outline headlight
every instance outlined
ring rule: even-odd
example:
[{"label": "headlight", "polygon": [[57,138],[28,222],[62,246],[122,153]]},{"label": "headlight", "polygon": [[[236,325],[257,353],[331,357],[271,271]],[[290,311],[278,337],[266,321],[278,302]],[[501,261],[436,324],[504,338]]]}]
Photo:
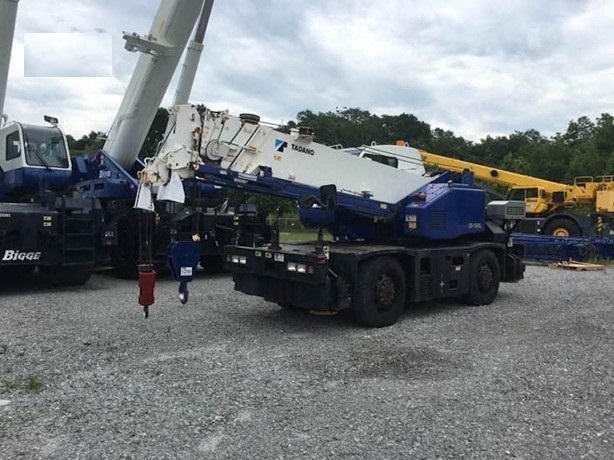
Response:
[{"label": "headlight", "polygon": [[231,259],[232,263],[239,263],[239,256],[237,255],[232,255]]},{"label": "headlight", "polygon": [[247,264],[247,257],[245,256],[240,256],[239,259],[238,263],[243,265]]},{"label": "headlight", "polygon": [[286,266],[287,267],[287,271],[301,273],[313,273],[313,267],[305,264],[302,264],[294,262],[288,262]]}]

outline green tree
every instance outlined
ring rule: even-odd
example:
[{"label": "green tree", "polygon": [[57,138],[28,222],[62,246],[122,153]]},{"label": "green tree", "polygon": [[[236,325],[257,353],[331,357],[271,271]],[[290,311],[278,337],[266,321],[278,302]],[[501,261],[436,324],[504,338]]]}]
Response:
[{"label": "green tree", "polygon": [[586,116],[582,116],[576,121],[570,121],[566,133],[561,136],[563,140],[571,145],[576,145],[588,142],[593,137],[595,126],[593,122]]},{"label": "green tree", "polygon": [[456,135],[451,131],[438,128],[434,128],[431,133],[431,141],[429,145],[427,145],[426,150],[439,154],[465,160],[469,158],[471,149],[473,144],[461,137]]},{"label": "green tree", "polygon": [[139,158],[144,158],[154,156],[157,150],[158,145],[163,138],[169,119],[169,113],[167,109],[163,108],[159,108],[157,111],[143,144],[139,153]]},{"label": "green tree", "polygon": [[275,216],[278,212],[282,215],[291,217],[295,216],[297,212],[294,200],[266,195],[238,190],[230,190],[228,196],[233,203],[247,203],[255,205],[259,212],[263,213],[268,216]]},{"label": "green tree", "polygon": [[92,131],[87,135],[82,136],[79,140],[70,135],[66,135],[69,150],[71,156],[78,156],[95,152],[103,148],[105,138],[105,134],[101,132]]}]

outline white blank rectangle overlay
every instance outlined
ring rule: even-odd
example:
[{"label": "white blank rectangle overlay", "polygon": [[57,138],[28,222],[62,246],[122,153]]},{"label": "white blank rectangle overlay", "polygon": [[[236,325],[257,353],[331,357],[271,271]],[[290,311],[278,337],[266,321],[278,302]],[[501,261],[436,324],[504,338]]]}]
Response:
[{"label": "white blank rectangle overlay", "polygon": [[24,38],[24,76],[29,77],[108,77],[112,76],[112,35],[104,33],[25,33]]}]

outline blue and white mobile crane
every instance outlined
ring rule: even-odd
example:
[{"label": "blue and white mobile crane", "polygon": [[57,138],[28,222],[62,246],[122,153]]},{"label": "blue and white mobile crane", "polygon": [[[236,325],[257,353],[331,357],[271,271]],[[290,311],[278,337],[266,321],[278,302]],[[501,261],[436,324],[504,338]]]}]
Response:
[{"label": "blue and white mobile crane", "polygon": [[9,120],[7,115],[3,114],[12,44],[17,12],[18,0],[0,0],[0,115],[0,228],[0,267],[7,276],[17,276],[33,270],[38,266],[41,276],[53,284],[67,284],[86,282],[94,266],[104,263],[109,253],[105,250],[112,241],[112,233],[106,231],[99,202],[73,194],[69,191],[76,181],[74,165],[69,155],[66,138],[55,118],[45,116],[46,126],[37,126]]},{"label": "blue and white mobile crane", "polygon": [[[174,103],[186,103],[193,83],[213,0],[164,0],[160,4],[148,35],[125,33],[126,49],[141,53],[123,100],[102,150],[91,156],[70,158],[65,135],[54,118],[46,117],[50,126],[34,126],[12,121],[3,115],[0,124],[0,267],[7,267],[11,273],[33,270],[37,265],[41,274],[56,284],[85,282],[94,268],[112,265],[119,276],[136,276],[138,258],[138,230],[144,224],[133,210],[138,184],[138,172],[144,164],[136,158],[187,44],[186,57]],[[161,203],[156,206],[157,217],[146,222],[155,229],[154,250],[165,261],[165,250],[169,241],[189,231],[192,238],[199,241],[200,256],[209,266],[221,260],[221,246],[230,240],[235,227],[245,224],[246,228],[266,232],[264,218],[253,209],[239,209],[231,213],[220,195],[220,188],[209,184],[199,184],[186,191],[186,201],[181,203]],[[0,102],[4,102],[18,0],[0,0]],[[174,120],[172,116],[167,131],[174,129]],[[196,24],[194,40],[188,40]],[[225,212],[218,211],[221,204]]]},{"label": "blue and white mobile crane", "polygon": [[[124,34],[126,49],[141,53],[119,109],[102,150],[93,157],[85,160],[82,169],[86,172],[77,186],[81,196],[95,198],[102,202],[106,220],[116,227],[117,238],[111,254],[115,273],[123,277],[137,276],[137,264],[145,257],[152,262],[166,264],[166,248],[170,241],[180,238],[190,238],[199,246],[199,258],[204,265],[217,269],[222,268],[221,247],[230,241],[238,227],[242,227],[247,235],[262,235],[262,239],[267,239],[266,217],[257,211],[253,206],[229,204],[222,189],[211,184],[200,183],[186,184],[186,190],[182,190],[184,199],[178,202],[146,202],[153,215],[142,216],[133,210],[138,184],[138,175],[145,164],[136,158],[184,51],[186,55],[173,104],[186,104],[191,91],[203,46],[203,40],[214,0],[162,0],[148,35]],[[151,229],[151,244],[147,255],[139,254],[138,233],[145,228]],[[175,129],[175,110],[171,109],[165,137]],[[194,38],[188,42],[189,36],[194,28]]]},{"label": "blue and white mobile crane", "polygon": [[[269,245],[230,245],[225,248],[226,267],[232,272],[236,290],[274,302],[285,308],[325,311],[351,310],[360,323],[373,327],[387,326],[397,321],[406,303],[441,298],[455,298],[474,305],[490,304],[497,295],[500,282],[515,282],[522,278],[524,269],[518,249],[510,245],[509,233],[516,222],[524,217],[524,202],[496,201],[486,205],[484,191],[472,185],[472,177],[445,173],[436,177],[427,177],[418,150],[404,145],[382,145],[349,149],[333,148],[314,142],[314,131],[307,127],[300,127],[287,134],[261,123],[258,116],[247,114],[236,117],[224,112],[207,111],[202,115],[190,104],[177,107],[177,125],[156,156],[140,173],[141,193],[152,197],[161,195],[167,200],[182,201],[181,189],[172,185],[179,177],[185,182],[196,181],[294,199],[299,203],[301,221],[307,226],[328,230],[335,241],[325,242],[320,231],[317,243],[281,245],[277,238]],[[188,244],[175,247],[169,259],[180,281],[180,299],[188,293],[185,284],[193,274],[190,257],[180,252],[193,252]]]}]

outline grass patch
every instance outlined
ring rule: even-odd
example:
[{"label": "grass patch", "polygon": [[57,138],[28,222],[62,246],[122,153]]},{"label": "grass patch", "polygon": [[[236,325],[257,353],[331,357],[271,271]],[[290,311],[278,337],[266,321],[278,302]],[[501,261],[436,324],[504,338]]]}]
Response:
[{"label": "grass patch", "polygon": [[113,353],[119,350],[119,345],[113,342],[107,342],[105,347],[105,351],[109,353]]},{"label": "grass patch", "polygon": [[39,393],[42,389],[43,385],[42,381],[39,376],[35,375],[32,375],[28,377],[26,384],[26,390],[32,393]]},{"label": "grass patch", "polygon": [[[286,230],[280,231],[280,242],[284,243],[302,241],[313,241],[317,240],[318,231],[314,229],[302,229],[298,230]],[[324,231],[323,236],[324,240],[332,240],[332,236],[328,232]]]},{"label": "grass patch", "polygon": [[148,370],[148,372],[151,375],[156,377],[162,375],[163,372],[162,371],[160,368],[155,368]]},{"label": "grass patch", "polygon": [[67,413],[70,411],[70,407],[68,403],[64,402],[60,402],[58,406],[58,410],[63,413]]},{"label": "grass patch", "polygon": [[8,393],[16,389],[18,385],[15,381],[9,380],[7,379],[3,381],[2,386],[2,393]]}]

